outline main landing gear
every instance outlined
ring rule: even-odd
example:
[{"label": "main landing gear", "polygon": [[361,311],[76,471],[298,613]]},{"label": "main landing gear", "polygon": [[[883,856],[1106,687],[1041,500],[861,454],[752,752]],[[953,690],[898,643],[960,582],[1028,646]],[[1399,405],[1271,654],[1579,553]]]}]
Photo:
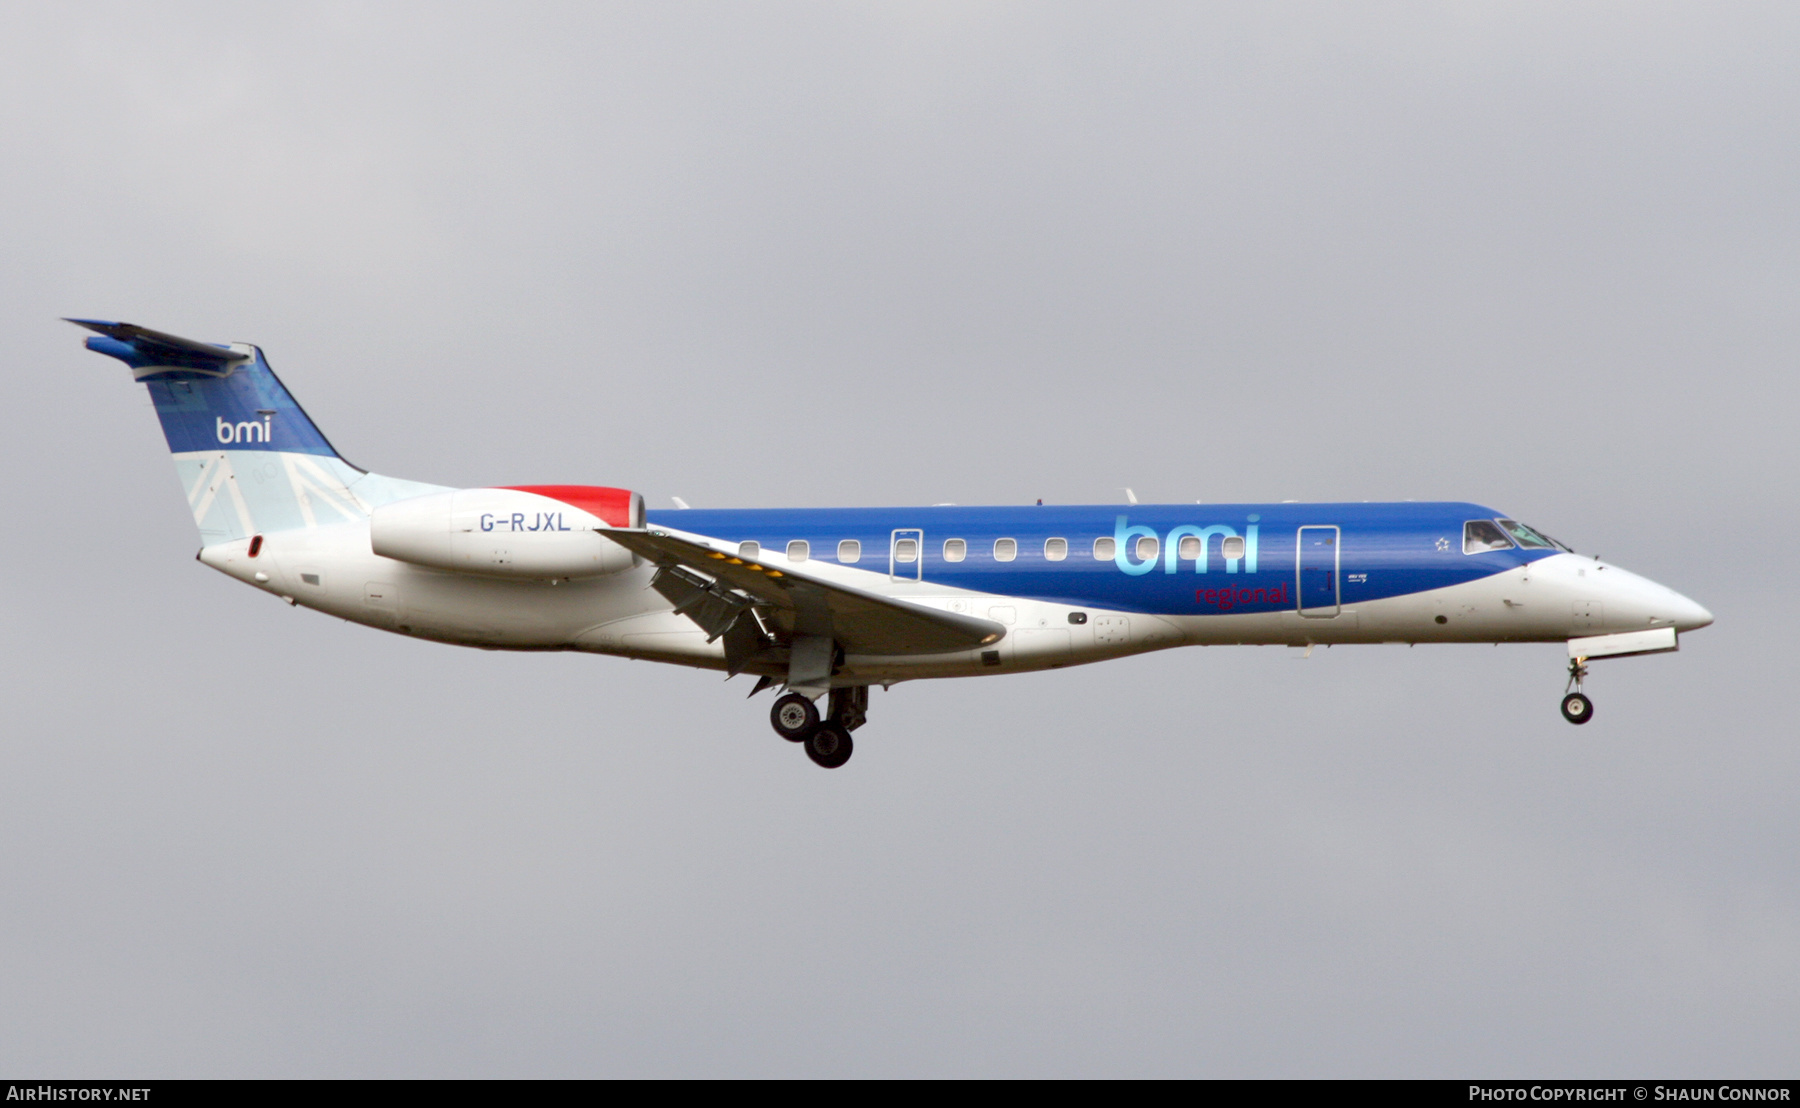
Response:
[{"label": "main landing gear", "polygon": [[824,722],[805,741],[806,754],[818,765],[825,768],[837,768],[847,763],[853,753],[854,745],[850,733],[839,724],[832,722]]},{"label": "main landing gear", "polygon": [[801,742],[820,725],[820,717],[814,702],[801,694],[790,692],[777,699],[771,710],[771,724],[777,734],[791,742]]},{"label": "main landing gear", "polygon": [[1561,705],[1562,716],[1570,723],[1578,725],[1587,723],[1594,715],[1594,705],[1584,692],[1581,684],[1588,673],[1584,658],[1572,658],[1569,663],[1569,679]]},{"label": "main landing gear", "polygon": [[826,717],[822,719],[814,701],[800,693],[790,692],[777,699],[771,710],[771,724],[778,735],[789,741],[803,744],[810,759],[824,768],[838,768],[848,762],[855,747],[850,732],[865,723],[868,691],[866,686],[831,690],[829,696]]}]

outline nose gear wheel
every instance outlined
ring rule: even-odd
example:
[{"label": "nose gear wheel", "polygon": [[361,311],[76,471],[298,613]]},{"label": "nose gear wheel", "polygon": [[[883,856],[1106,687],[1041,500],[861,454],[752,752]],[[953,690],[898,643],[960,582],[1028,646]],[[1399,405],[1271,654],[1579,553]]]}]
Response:
[{"label": "nose gear wheel", "polygon": [[1593,716],[1593,707],[1591,702],[1583,693],[1570,693],[1564,697],[1561,703],[1561,712],[1565,719],[1572,724],[1586,724]]}]

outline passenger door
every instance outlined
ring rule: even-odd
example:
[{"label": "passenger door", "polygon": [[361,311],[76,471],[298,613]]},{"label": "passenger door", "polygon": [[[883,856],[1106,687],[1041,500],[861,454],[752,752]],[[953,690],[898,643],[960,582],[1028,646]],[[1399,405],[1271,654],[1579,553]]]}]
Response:
[{"label": "passenger door", "polygon": [[1297,538],[1296,602],[1299,614],[1307,618],[1334,618],[1340,613],[1341,529],[1335,525],[1309,525],[1299,528]]}]

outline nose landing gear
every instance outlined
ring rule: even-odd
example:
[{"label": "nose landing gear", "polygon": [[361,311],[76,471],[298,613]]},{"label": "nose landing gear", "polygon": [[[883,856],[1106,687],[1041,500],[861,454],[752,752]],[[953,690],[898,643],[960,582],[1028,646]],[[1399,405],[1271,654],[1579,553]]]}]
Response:
[{"label": "nose landing gear", "polygon": [[1562,715],[1569,723],[1579,725],[1587,723],[1593,717],[1594,709],[1593,703],[1583,692],[1582,683],[1587,673],[1586,658],[1579,657],[1569,660],[1569,679],[1561,705]]}]

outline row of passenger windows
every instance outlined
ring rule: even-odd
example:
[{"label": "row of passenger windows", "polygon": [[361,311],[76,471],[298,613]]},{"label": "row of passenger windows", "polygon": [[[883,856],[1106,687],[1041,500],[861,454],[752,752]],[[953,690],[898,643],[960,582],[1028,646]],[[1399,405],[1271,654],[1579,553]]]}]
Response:
[{"label": "row of passenger windows", "polygon": [[[1467,521],[1464,526],[1463,547],[1465,554],[1511,549],[1516,544],[1524,548],[1569,548],[1527,526],[1510,519]],[[894,541],[894,562],[913,565],[920,556],[920,539],[902,536]],[[1155,559],[1161,550],[1159,540],[1151,535],[1137,537],[1131,553],[1139,562]],[[1011,563],[1019,554],[1019,542],[1009,537],[994,539],[991,551],[994,561]],[[956,564],[968,558],[968,542],[960,537],[943,540],[942,553],[943,561]],[[1045,538],[1041,552],[1046,561],[1063,561],[1069,556],[1069,543],[1064,537]],[[847,538],[837,543],[837,561],[846,564],[858,563],[864,554],[861,541]],[[1190,534],[1179,541],[1178,558],[1195,561],[1203,554],[1202,539]],[[1104,536],[1093,539],[1092,555],[1095,560],[1112,561],[1116,556],[1115,538]],[[1241,559],[1245,553],[1245,539],[1229,535],[1222,539],[1221,554],[1227,560]],[[789,561],[806,561],[812,556],[808,540],[792,540],[785,547]],[[761,558],[761,544],[756,541],[741,542],[738,556],[751,561]]]},{"label": "row of passenger windows", "polygon": [[[920,555],[920,540],[911,536],[895,539],[893,553],[895,563],[914,564]],[[968,542],[960,537],[943,540],[942,557],[945,562],[955,563],[965,561],[969,552]],[[863,550],[860,540],[844,539],[837,544],[836,559],[843,564],[853,564],[862,560]],[[1065,538],[1054,537],[1044,540],[1041,552],[1046,561],[1065,561],[1069,554],[1069,543]],[[993,541],[992,556],[995,561],[1010,562],[1018,557],[1019,543],[1015,538],[1000,538]],[[1142,535],[1134,542],[1133,555],[1140,561],[1157,558],[1160,550],[1159,539]],[[1092,555],[1095,560],[1112,561],[1116,556],[1115,538],[1108,536],[1093,540]],[[1197,560],[1203,553],[1202,540],[1190,534],[1181,539],[1178,550],[1179,558]],[[1245,539],[1230,535],[1222,540],[1221,555],[1228,560],[1243,558],[1245,551]],[[801,562],[811,559],[811,548],[808,540],[793,540],[787,544],[785,552],[789,561]],[[739,558],[753,562],[762,556],[761,544],[755,540],[740,543]]]}]

